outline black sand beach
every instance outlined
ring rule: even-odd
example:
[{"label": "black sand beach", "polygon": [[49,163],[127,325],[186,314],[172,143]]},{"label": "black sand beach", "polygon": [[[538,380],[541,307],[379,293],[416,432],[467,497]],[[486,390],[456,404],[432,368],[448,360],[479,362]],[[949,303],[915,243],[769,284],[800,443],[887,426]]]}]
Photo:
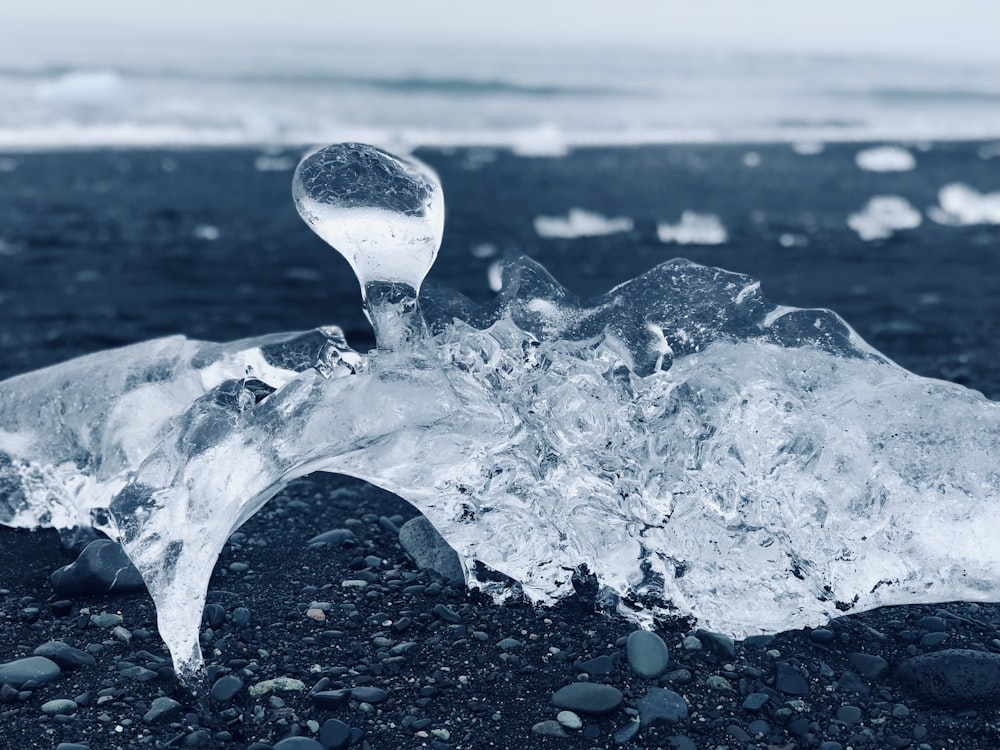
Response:
[{"label": "black sand beach", "polygon": [[[215,569],[202,643],[209,667],[208,687],[231,675],[215,697],[192,698],[173,679],[147,595],[56,593],[48,576],[75,558],[54,532],[0,529],[0,664],[22,658],[52,639],[83,650],[94,659],[51,680],[0,690],[0,747],[48,747],[81,742],[91,747],[317,747],[288,737],[314,738],[336,747],[407,748],[648,747],[699,748],[986,748],[999,746],[1000,606],[962,603],[894,608],[840,618],[825,628],[730,644],[673,621],[659,625],[671,659],[662,676],[641,678],[626,657],[625,640],[635,626],[594,609],[589,589],[549,610],[514,601],[501,606],[418,568],[399,546],[398,527],[416,511],[397,498],[351,480],[314,475],[274,499],[232,539]],[[787,144],[586,149],[559,159],[530,159],[488,149],[420,152],[441,174],[448,206],[445,243],[430,278],[479,300],[488,297],[487,270],[496,259],[528,253],[572,291],[590,297],[676,255],[751,275],[775,304],[834,308],[871,344],[909,369],[1000,396],[995,332],[1000,321],[999,225],[944,226],[926,217],[943,186],[958,181],[984,193],[999,190],[996,159],[983,158],[980,143],[915,144],[916,170],[893,173],[864,172],[853,161],[860,144],[830,144],[820,154],[800,154]],[[372,345],[351,269],[300,223],[289,198],[290,169],[298,153],[262,155],[250,150],[7,153],[0,176],[0,376],[20,374],[76,355],[172,333],[218,341],[336,322],[361,351]],[[882,240],[862,241],[845,220],[875,195],[900,195],[925,214],[921,225]],[[554,239],[537,236],[532,223],[538,215],[563,216],[574,207],[634,221],[632,231],[608,236]],[[554,692],[576,681],[609,684],[622,692],[622,705],[594,714],[579,707],[580,728],[558,726]],[[685,210],[716,215],[729,234],[724,245],[671,245],[657,240],[657,223],[677,223]],[[946,654],[908,683],[905,659],[934,652]],[[344,544],[309,545],[317,533],[348,528]],[[669,717],[670,701],[656,687],[682,696],[686,715]],[[58,712],[49,703],[57,698],[75,701]],[[972,649],[980,656],[950,655],[948,649]]]}]

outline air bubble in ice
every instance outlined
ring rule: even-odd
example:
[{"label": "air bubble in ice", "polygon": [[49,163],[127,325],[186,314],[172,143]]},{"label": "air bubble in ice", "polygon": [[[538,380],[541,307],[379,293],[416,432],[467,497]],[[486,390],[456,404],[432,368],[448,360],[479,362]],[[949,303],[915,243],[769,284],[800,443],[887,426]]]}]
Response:
[{"label": "air bubble in ice", "polygon": [[423,335],[423,323],[416,305],[416,298],[421,284],[437,256],[443,234],[444,208],[443,196],[437,176],[429,167],[415,159],[396,156],[370,145],[348,143],[328,146],[306,156],[296,169],[293,181],[293,196],[299,213],[309,226],[348,261],[358,278],[379,346],[391,349]]}]

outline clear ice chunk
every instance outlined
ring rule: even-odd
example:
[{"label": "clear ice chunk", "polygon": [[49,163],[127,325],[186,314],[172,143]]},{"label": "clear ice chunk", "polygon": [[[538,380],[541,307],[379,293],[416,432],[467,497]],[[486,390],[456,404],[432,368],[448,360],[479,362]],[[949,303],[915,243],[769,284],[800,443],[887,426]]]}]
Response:
[{"label": "clear ice chunk", "polygon": [[[590,302],[579,301],[531,260],[521,259],[504,268],[503,289],[481,308],[446,290],[421,294],[422,333],[361,357],[339,337],[316,331],[214,346],[172,338],[78,360],[0,383],[0,472],[15,489],[3,499],[2,521],[22,525],[78,523],[99,507],[144,577],[156,603],[160,630],[182,679],[193,680],[202,663],[197,634],[210,573],[228,536],[292,479],[319,470],[360,477],[414,503],[458,552],[469,583],[499,596],[498,584],[478,577],[479,562],[516,580],[527,597],[547,603],[571,591],[573,572],[586,567],[621,611],[640,622],[678,613],[736,637],[820,624],[837,615],[885,605],[952,600],[1000,600],[1000,559],[992,543],[1000,529],[1000,406],[961,386],[912,375],[870,348],[834,312],[775,307],[752,278],[680,260],[670,261]],[[405,318],[417,309],[387,306],[380,312]],[[373,168],[368,156],[358,156],[355,169]],[[43,422],[32,421],[41,404],[50,410]],[[404,282],[415,292],[423,275]]]}]

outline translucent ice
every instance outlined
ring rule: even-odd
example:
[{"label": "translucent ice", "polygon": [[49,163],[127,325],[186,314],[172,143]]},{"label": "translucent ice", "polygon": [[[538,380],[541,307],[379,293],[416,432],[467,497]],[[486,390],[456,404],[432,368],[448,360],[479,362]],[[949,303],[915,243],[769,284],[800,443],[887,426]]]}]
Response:
[{"label": "translucent ice", "polygon": [[[710,628],[738,636],[820,624],[838,613],[897,603],[1000,599],[1000,559],[993,544],[1000,527],[1000,407],[971,390],[907,373],[871,349],[833,312],[774,307],[751,278],[679,260],[666,263],[588,303],[577,300],[534,262],[523,259],[504,268],[502,291],[481,308],[447,292],[424,292],[419,308],[384,308],[385,316],[421,317],[410,338],[363,358],[325,334],[295,334],[222,346],[168,339],[76,361],[0,384],[4,451],[15,491],[4,520],[25,525],[85,520],[89,507],[109,507],[110,521],[156,600],[160,631],[183,678],[190,679],[202,664],[197,633],[210,572],[227,537],[290,480],[317,470],[362,477],[413,502],[460,553],[469,583],[499,595],[498,584],[483,580],[477,562],[514,578],[529,598],[546,603],[570,591],[573,573],[584,565],[623,612],[642,622],[667,614],[691,615]],[[140,408],[124,408],[138,387],[163,409],[148,421]],[[370,152],[345,149],[352,169],[371,168]],[[262,351],[274,372],[256,363],[254,383],[241,376],[244,360],[258,362]],[[30,418],[44,396],[52,412],[37,429]],[[92,481],[98,484],[81,507],[71,488]],[[407,271],[398,282],[416,290],[423,274]],[[263,341],[285,352],[276,365]],[[418,243],[417,259],[424,268],[428,243]],[[373,268],[370,258],[358,258],[356,267]],[[404,207],[401,234],[412,225]]]}]

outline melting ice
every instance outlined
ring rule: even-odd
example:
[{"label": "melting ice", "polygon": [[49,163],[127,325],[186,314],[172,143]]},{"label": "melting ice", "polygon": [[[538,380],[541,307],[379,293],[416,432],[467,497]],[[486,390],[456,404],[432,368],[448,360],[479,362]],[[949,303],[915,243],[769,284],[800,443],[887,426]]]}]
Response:
[{"label": "melting ice", "polygon": [[1000,527],[1000,407],[972,390],[908,373],[870,348],[833,312],[773,306],[749,277],[675,259],[588,302],[579,301],[530,259],[507,265],[498,297],[481,308],[446,290],[416,295],[440,242],[442,200],[433,171],[364,145],[331,146],[307,158],[296,172],[295,198],[306,219],[353,261],[380,347],[366,356],[352,351],[335,328],[216,345],[172,337],[82,358],[0,383],[0,518],[9,525],[67,527],[86,522],[119,537],[156,599],[159,627],[182,679],[192,680],[202,664],[197,635],[210,572],[228,536],[292,479],[318,470],[353,475],[397,493],[419,508],[460,554],[469,584],[499,595],[498,584],[482,580],[480,563],[513,578],[531,599],[547,603],[570,591],[573,573],[585,566],[602,585],[606,601],[640,622],[678,613],[736,637],[819,624],[838,613],[900,603],[1000,599],[1000,560],[993,545]]}]

